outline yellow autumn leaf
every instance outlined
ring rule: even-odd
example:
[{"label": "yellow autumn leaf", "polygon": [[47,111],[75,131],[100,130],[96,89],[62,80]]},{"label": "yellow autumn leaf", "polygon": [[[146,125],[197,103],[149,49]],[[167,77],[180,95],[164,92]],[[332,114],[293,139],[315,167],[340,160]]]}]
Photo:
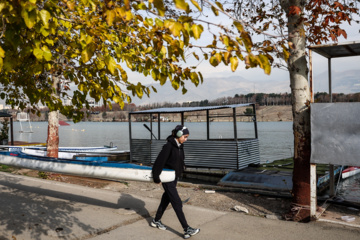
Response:
[{"label": "yellow autumn leaf", "polygon": [[192,4],[200,11],[202,11],[202,10],[197,1],[193,0],[191,0]]},{"label": "yellow autumn leaf", "polygon": [[43,58],[43,51],[41,49],[37,48],[36,47],[33,51],[34,56],[39,60],[42,60]]},{"label": "yellow autumn leaf", "polygon": [[193,33],[193,35],[195,39],[199,39],[203,31],[203,26],[201,25],[193,24],[191,28],[191,29]]},{"label": "yellow autumn leaf", "polygon": [[189,7],[188,3],[185,2],[185,0],[174,0],[175,4],[175,6],[179,9],[186,11],[187,11]]},{"label": "yellow autumn leaf", "polygon": [[5,56],[5,52],[1,46],[0,47],[0,58],[4,58]]},{"label": "yellow autumn leaf", "polygon": [[214,8],[216,7],[211,6],[211,9],[215,15],[216,16],[220,15],[219,14],[218,9]]},{"label": "yellow autumn leaf", "polygon": [[108,69],[111,73],[113,75],[115,75],[117,67],[117,65],[113,57],[109,56],[105,58],[105,63]]},{"label": "yellow autumn leaf", "polygon": [[116,16],[116,12],[113,10],[107,10],[106,13],[106,21],[109,26],[112,26],[113,24],[113,22]]},{"label": "yellow autumn leaf", "polygon": [[236,69],[237,69],[238,65],[238,58],[236,57],[231,57],[230,60],[231,65],[231,69],[234,73]]},{"label": "yellow autumn leaf", "polygon": [[46,46],[44,46],[41,48],[43,52],[43,56],[46,61],[50,61],[52,58],[52,54],[48,47]]}]

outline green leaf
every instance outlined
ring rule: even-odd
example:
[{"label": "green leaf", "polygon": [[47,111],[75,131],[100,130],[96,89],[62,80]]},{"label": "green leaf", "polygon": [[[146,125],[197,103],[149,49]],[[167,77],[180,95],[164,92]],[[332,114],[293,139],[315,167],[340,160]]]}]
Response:
[{"label": "green leaf", "polygon": [[237,69],[238,65],[238,58],[236,57],[231,57],[230,60],[231,65],[231,69],[234,73],[236,69]]},{"label": "green leaf", "polygon": [[193,35],[195,39],[199,39],[203,31],[203,27],[204,26],[200,25],[193,24],[191,28],[191,29],[193,33]]},{"label": "green leaf", "polygon": [[42,21],[43,21],[45,27],[48,28],[49,24],[49,20],[51,17],[51,15],[47,10],[43,9],[40,12],[40,16]]},{"label": "green leaf", "polygon": [[42,60],[43,58],[43,51],[41,49],[37,48],[33,50],[33,53],[35,57],[39,60]]}]

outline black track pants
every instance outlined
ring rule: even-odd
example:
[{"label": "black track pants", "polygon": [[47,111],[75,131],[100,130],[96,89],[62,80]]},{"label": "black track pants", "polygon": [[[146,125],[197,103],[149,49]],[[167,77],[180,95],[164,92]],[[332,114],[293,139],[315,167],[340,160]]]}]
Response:
[{"label": "black track pants", "polygon": [[156,221],[160,220],[164,213],[170,202],[181,224],[184,229],[188,227],[189,226],[187,223],[182,207],[182,202],[177,191],[176,184],[177,186],[177,180],[174,180],[176,181],[166,183],[162,183],[162,185],[165,191],[163,195],[155,217],[155,221]]}]

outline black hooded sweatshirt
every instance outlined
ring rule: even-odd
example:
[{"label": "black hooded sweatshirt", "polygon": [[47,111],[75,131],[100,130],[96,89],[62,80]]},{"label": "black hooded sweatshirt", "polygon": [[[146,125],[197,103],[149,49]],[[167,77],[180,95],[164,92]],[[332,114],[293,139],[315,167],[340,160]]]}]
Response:
[{"label": "black hooded sweatshirt", "polygon": [[171,169],[175,170],[176,178],[179,178],[183,172],[185,167],[184,160],[185,157],[182,143],[179,147],[174,137],[170,135],[167,139],[167,143],[163,145],[162,149],[159,154],[153,166],[152,171],[153,179],[155,183],[159,183],[161,182],[159,177],[161,173],[164,168]]}]

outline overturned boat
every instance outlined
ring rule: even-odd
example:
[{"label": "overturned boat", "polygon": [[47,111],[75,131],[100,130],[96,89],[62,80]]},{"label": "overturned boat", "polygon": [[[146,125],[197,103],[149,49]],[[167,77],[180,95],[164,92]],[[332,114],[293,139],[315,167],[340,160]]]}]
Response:
[{"label": "overturned boat", "polygon": [[[36,156],[34,156],[17,151],[0,151],[0,164],[8,165],[18,167],[33,169],[41,171],[45,171],[73,175],[111,180],[122,180],[145,181],[153,181],[151,172],[152,168],[148,166],[143,166],[135,164],[108,161],[108,157],[78,156],[71,160],[67,159]],[[161,182],[169,182],[175,180],[175,171],[166,169],[164,169],[160,176]]]}]

